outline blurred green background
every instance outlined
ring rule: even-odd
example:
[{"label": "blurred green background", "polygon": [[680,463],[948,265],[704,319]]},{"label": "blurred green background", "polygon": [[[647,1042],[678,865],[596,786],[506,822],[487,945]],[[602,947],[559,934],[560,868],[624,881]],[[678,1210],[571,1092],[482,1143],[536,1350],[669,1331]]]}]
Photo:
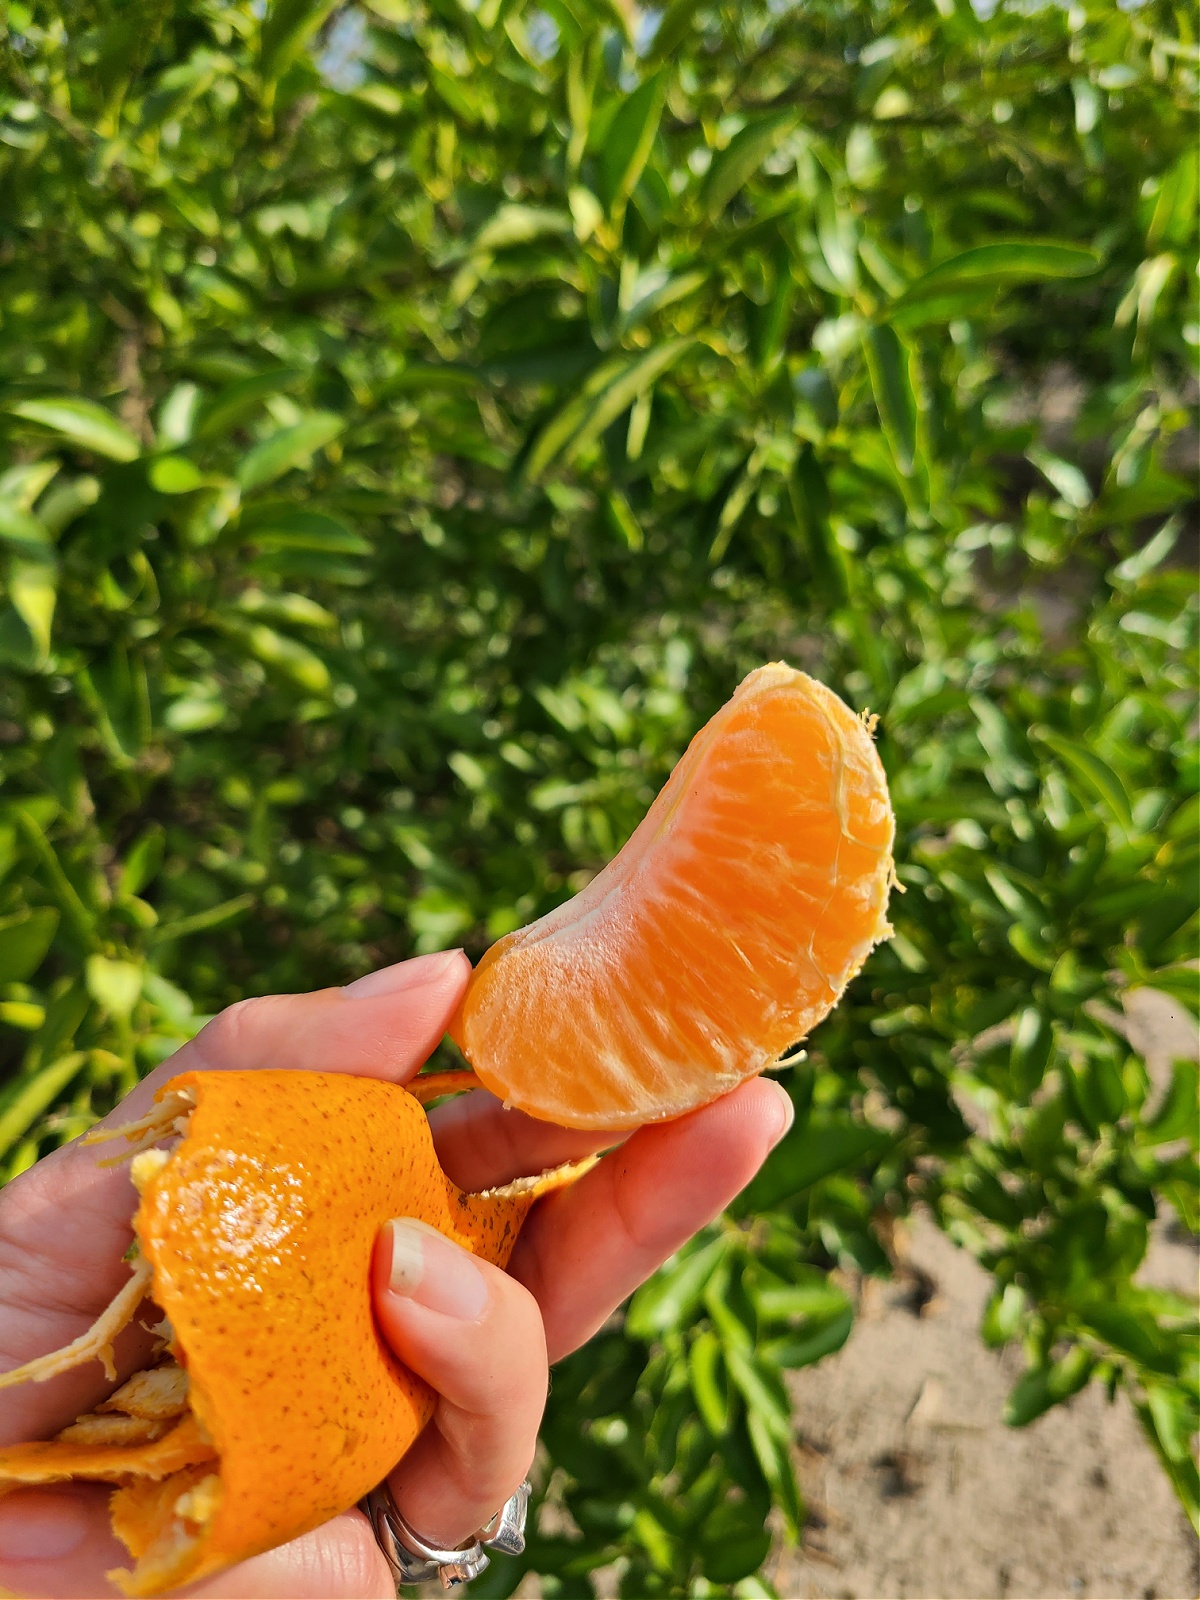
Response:
[{"label": "blurred green background", "polygon": [[918,1202],[995,1276],[981,1337],[1026,1352],[1007,1420],[1020,1426],[1090,1382],[1126,1389],[1192,1520],[1198,1515],[1195,1303],[1134,1281],[1152,1220],[1166,1210],[1198,1227],[1195,1064],[1154,1086],[1118,1026],[1121,990],[1150,984],[1196,1009],[1196,27],[1190,8],[1165,3],[971,6],[963,0],[685,0],[641,12],[609,0],[272,0],[11,0],[0,62],[0,1032],[0,1160],[8,1178],[83,1129],[217,1010],[242,995],[334,984],[404,955],[464,943],[472,954],[583,886],[631,831],[691,735],[753,665],[782,656],[876,713],[898,817],[897,938],[876,953],[839,1010],[780,1073],[798,1105],[796,1125],[739,1205],[635,1297],[624,1321],[557,1370],[544,1432],[553,1526],[473,1587],[504,1595],[532,1568],[547,1595],[586,1595],[600,1566],[625,1595],[766,1595],[767,1516],[785,1540],[803,1527],[784,1372],[837,1349],[854,1318],[835,1266],[888,1274],[891,1225]]}]

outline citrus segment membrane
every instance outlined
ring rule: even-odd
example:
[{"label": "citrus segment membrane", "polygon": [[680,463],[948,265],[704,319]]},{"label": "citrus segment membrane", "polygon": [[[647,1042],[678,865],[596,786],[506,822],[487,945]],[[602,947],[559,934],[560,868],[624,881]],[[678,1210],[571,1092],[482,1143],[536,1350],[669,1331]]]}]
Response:
[{"label": "citrus segment membrane", "polygon": [[[84,1478],[113,1484],[112,1527],[130,1551],[136,1567],[109,1574],[127,1595],[148,1595],[177,1587],[304,1533],[349,1507],[379,1482],[414,1441],[434,1409],[434,1394],[392,1355],[375,1330],[368,1273],[375,1236],[390,1216],[416,1216],[498,1266],[506,1264],[522,1222],[536,1198],[578,1178],[597,1157],[474,1195],[457,1190],[437,1164],[428,1123],[415,1095],[397,1086],[339,1075],[279,1072],[189,1074],[168,1084],[151,1114],[97,1138],[125,1138],[138,1205],[130,1279],[88,1332],[66,1348],[1,1376],[0,1385],[44,1380],[98,1358],[113,1381],[111,1343],[149,1295],[165,1312],[154,1361],[54,1439],[0,1449],[0,1496],[18,1486]],[[429,1099],[477,1085],[471,1074],[431,1074],[420,1087]]]},{"label": "citrus segment membrane", "polygon": [[892,878],[893,816],[870,728],[822,684],[778,662],[750,674],[727,704],[697,734],[642,822],[617,857],[578,895],[530,926],[506,936],[484,954],[451,1027],[452,1036],[487,1087],[512,1105],[542,1119],[584,1128],[624,1128],[674,1116],[714,1098],[775,1061],[829,1012],[874,945],[890,933],[885,910]]}]

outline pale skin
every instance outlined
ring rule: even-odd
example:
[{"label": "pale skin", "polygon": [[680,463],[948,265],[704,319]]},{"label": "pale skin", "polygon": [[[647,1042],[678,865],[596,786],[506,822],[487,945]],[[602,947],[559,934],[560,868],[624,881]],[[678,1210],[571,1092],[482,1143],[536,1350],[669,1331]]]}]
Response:
[{"label": "pale skin", "polygon": [[[388,1480],[395,1500],[407,1520],[427,1538],[453,1546],[472,1534],[511,1495],[530,1468],[548,1387],[548,1365],[583,1344],[638,1284],[726,1205],[751,1178],[790,1122],[790,1102],[777,1084],[757,1079],[678,1121],[639,1129],[575,1185],[538,1203],[526,1224],[507,1273],[480,1262],[441,1237],[404,1227],[382,1230],[372,1268],[377,1325],[397,1355],[431,1385],[438,1397],[434,1420]],[[402,1083],[414,1076],[440,1039],[470,975],[466,956],[453,952],[398,964],[341,989],[247,1001],[224,1012],[135,1091],[105,1122],[114,1125],[144,1114],[159,1086],[180,1071],[279,1068],[344,1072]],[[0,1372],[76,1339],[126,1281],[134,1196],[126,1170],[96,1165],[110,1150],[73,1143],[44,1160],[0,1192]],[[128,1554],[108,1530],[107,1488],[84,1484],[16,1492],[0,1501],[0,1589],[32,1597],[116,1594],[104,1572],[129,1564]],[[267,1597],[392,1600],[396,1588],[364,1517],[354,1509],[301,1538],[191,1587],[186,1593],[225,1600]],[[431,1117],[440,1160],[449,1176],[465,1190],[494,1186],[613,1145],[615,1136],[566,1130],[506,1111],[491,1094],[475,1092],[435,1110]],[[97,1361],[48,1382],[0,1392],[0,1445],[50,1436],[112,1391]],[[150,1338],[136,1322],[116,1341],[118,1379],[145,1364]]]}]

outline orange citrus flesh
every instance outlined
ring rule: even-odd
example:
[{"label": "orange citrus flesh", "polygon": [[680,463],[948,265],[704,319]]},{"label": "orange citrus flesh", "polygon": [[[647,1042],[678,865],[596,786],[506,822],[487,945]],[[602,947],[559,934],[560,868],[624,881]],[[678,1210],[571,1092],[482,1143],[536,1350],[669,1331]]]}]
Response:
[{"label": "orange citrus flesh", "polygon": [[[577,1177],[590,1161],[481,1194],[464,1194],[440,1171],[425,1114],[415,1095],[398,1086],[344,1075],[261,1071],[183,1074],[159,1091],[166,1118],[191,1105],[174,1151],[145,1149],[132,1169],[142,1197],[133,1222],[141,1254],[150,1267],[149,1294],[164,1313],[172,1357],[131,1379],[98,1410],[48,1441],[0,1449],[0,1495],[20,1485],[85,1477],[115,1484],[112,1525],[137,1560],[135,1570],[111,1574],[129,1595],[147,1595],[188,1583],[304,1533],[353,1505],[385,1476],[415,1440],[435,1408],[433,1392],[390,1353],[376,1329],[371,1306],[370,1261],[380,1227],[393,1216],[419,1218],[493,1264],[506,1265],[525,1215],[539,1195]],[[29,1364],[28,1377],[48,1378],[81,1358],[67,1353]],[[154,1119],[143,1119],[130,1138],[151,1139]]]},{"label": "orange citrus flesh", "polygon": [[755,670],[693,740],[642,822],[617,857],[579,894],[541,919],[501,939],[481,958],[450,1033],[484,1084],[510,1105],[548,1121],[583,1128],[625,1128],[677,1116],[717,1097],[778,1059],[830,1011],[875,944],[886,937],[894,826],[884,773],[867,725],[825,686],[780,662]]}]

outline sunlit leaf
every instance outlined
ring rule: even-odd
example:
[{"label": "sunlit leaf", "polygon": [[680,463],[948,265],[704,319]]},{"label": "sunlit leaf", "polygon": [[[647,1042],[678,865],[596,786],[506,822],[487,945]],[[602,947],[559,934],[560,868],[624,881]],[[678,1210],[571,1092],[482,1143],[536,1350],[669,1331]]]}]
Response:
[{"label": "sunlit leaf", "polygon": [[46,397],[11,401],[5,407],[11,414],[36,423],[89,452],[119,462],[131,461],[140,454],[140,444],[134,435],[104,408],[88,400],[65,397]]}]

